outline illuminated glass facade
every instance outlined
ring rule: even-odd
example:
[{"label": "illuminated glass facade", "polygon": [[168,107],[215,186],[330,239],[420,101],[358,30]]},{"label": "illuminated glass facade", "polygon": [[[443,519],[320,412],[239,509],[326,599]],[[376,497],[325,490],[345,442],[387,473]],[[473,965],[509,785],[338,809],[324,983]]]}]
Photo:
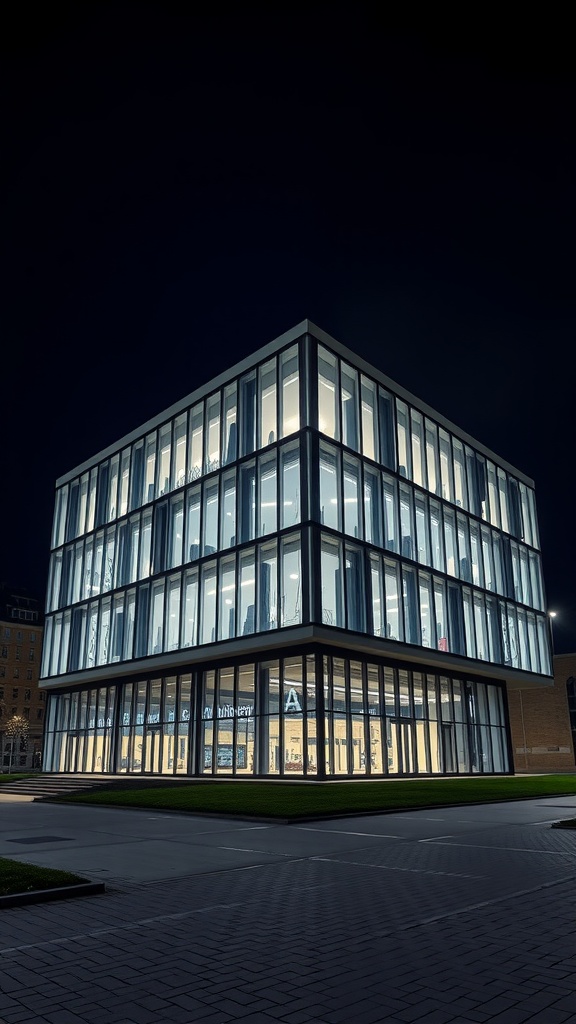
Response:
[{"label": "illuminated glass facade", "polygon": [[49,694],[45,766],[47,770],[313,776],[508,771],[507,685],[540,685],[551,672],[533,483],[307,321],[57,483],[42,673]]}]

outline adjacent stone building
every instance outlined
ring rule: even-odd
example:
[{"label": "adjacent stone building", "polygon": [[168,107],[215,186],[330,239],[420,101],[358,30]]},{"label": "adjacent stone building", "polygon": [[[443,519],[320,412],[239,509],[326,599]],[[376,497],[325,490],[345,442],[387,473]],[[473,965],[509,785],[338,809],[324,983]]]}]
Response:
[{"label": "adjacent stone building", "polygon": [[576,729],[576,654],[564,654],[554,656],[554,683],[535,689],[520,688],[509,691],[508,696],[514,763],[516,772],[531,771],[576,771],[574,740]]},{"label": "adjacent stone building", "polygon": [[[38,686],[41,658],[43,630],[43,615],[38,600],[32,597],[22,588],[15,588],[3,582],[0,586],[0,770],[5,772],[15,768],[21,771],[40,767],[46,695]],[[28,736],[13,742],[8,724],[15,716],[20,716],[28,723]]]}]

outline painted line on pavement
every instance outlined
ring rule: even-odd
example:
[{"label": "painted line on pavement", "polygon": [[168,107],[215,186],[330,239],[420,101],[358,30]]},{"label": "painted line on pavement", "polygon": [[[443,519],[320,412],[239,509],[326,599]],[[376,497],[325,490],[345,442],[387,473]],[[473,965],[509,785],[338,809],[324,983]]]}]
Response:
[{"label": "painted line on pavement", "polygon": [[331,834],[373,837],[380,838],[403,839],[406,837],[396,835],[380,834],[361,832],[343,830],[327,829],[323,829],[299,826],[292,826],[299,830]]}]

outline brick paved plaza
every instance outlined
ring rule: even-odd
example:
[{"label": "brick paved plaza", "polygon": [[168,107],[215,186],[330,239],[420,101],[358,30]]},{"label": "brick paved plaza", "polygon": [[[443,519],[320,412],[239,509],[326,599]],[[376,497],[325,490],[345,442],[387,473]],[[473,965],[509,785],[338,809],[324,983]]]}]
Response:
[{"label": "brick paved plaza", "polygon": [[575,797],[342,819],[291,826],[99,808],[0,801],[0,855],[77,871],[94,880],[106,878],[108,890],[104,896],[0,910],[0,1024],[223,1024],[241,1020],[247,1024],[335,1024],[488,1022],[498,1024],[565,1024],[576,1020],[575,970],[576,832],[550,829],[550,821],[576,816]]}]

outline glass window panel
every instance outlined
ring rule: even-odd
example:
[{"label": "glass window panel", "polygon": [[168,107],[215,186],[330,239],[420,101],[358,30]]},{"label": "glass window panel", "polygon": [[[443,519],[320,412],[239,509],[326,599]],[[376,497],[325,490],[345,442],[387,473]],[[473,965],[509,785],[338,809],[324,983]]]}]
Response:
[{"label": "glass window panel", "polygon": [[376,386],[370,379],[362,375],[361,380],[362,437],[362,451],[365,456],[376,461],[378,457],[378,439],[377,424],[376,401]]},{"label": "glass window panel", "polygon": [[394,470],[396,469],[395,425],[394,416],[394,401],[391,395],[379,386],[378,393],[378,398],[380,449],[380,460],[382,465]]},{"label": "glass window panel", "polygon": [[457,574],[463,580],[467,582],[472,582],[471,562],[469,546],[468,525],[468,520],[460,514],[457,514],[457,529],[458,543],[459,571]]},{"label": "glass window panel", "polygon": [[538,646],[538,641],[536,625],[536,616],[531,612],[527,612],[527,624],[528,638],[530,657],[530,669],[535,672],[540,672],[540,664]]},{"label": "glass window panel", "polygon": [[109,481],[107,507],[107,520],[109,521],[116,518],[118,505],[118,488],[119,466],[120,455],[116,454],[110,461]]},{"label": "glass window panel", "polygon": [[385,548],[398,553],[400,550],[400,530],[398,520],[398,500],[395,480],[387,475],[383,475],[384,511],[384,544]]},{"label": "glass window panel", "polygon": [[412,474],[410,444],[409,439],[409,416],[407,404],[396,398],[398,458],[398,471],[401,476],[411,479]]},{"label": "glass window panel", "polygon": [[[89,606],[87,635],[86,640],[87,644],[86,667],[92,667],[96,664],[97,642],[98,603],[94,602]],[[55,619],[53,651],[53,659],[54,657],[54,650],[57,646],[56,640],[57,638],[59,643],[59,634],[57,630],[58,624],[58,615]]]},{"label": "glass window panel", "polygon": [[280,626],[286,626],[293,625],[302,621],[301,606],[302,579],[301,562],[301,551],[300,534],[295,534],[281,539],[282,573],[282,586],[281,617]]},{"label": "glass window panel", "polygon": [[487,459],[486,466],[486,472],[488,496],[488,500],[490,515],[490,521],[493,526],[500,527],[500,515],[498,491],[496,476],[496,466]]},{"label": "glass window panel", "polygon": [[239,635],[248,635],[255,632],[255,552],[253,548],[241,552],[239,558],[240,595],[239,600]]},{"label": "glass window panel", "polygon": [[[60,550],[52,556],[52,595],[50,605],[50,610],[54,610],[60,606],[60,596],[63,554]],[[90,596],[91,590],[92,544],[89,544],[87,558],[87,582],[86,597]]]},{"label": "glass window panel", "polygon": [[204,484],[203,507],[203,539],[202,554],[207,555],[214,554],[218,549],[218,479],[213,480]]},{"label": "glass window panel", "polygon": [[503,595],[505,592],[503,568],[502,555],[502,538],[496,531],[492,531],[492,550],[495,580],[496,585],[495,589],[497,593]]},{"label": "glass window panel", "polygon": [[153,575],[166,569],[166,558],[168,543],[168,537],[170,524],[168,520],[168,503],[165,501],[153,507],[153,552],[152,569]]},{"label": "glass window panel", "polygon": [[346,573],[346,617],[348,629],[360,632],[366,632],[366,597],[364,579],[364,573],[363,550],[346,544],[345,549]]},{"label": "glass window panel", "polygon": [[259,572],[259,596],[258,600],[259,610],[258,627],[260,631],[277,628],[278,622],[277,597],[277,541],[260,545],[258,550]]},{"label": "glass window panel", "polygon": [[432,588],[430,574],[419,572],[419,581],[420,613],[421,638],[420,642],[423,647],[428,647],[437,648],[434,612],[434,605],[432,599]]},{"label": "glass window panel", "polygon": [[385,571],[386,620],[386,637],[389,639],[402,641],[404,635],[402,613],[400,602],[399,571],[398,563],[385,559],[384,563]]},{"label": "glass window panel", "polygon": [[180,621],[180,609],[181,579],[179,574],[169,579],[168,584],[167,610],[165,640],[165,650],[169,651],[178,649],[179,645]]},{"label": "glass window panel", "polygon": [[[68,657],[70,637],[71,611],[66,611],[63,616],[59,666],[58,672],[62,674],[67,671],[68,663]],[[107,642],[106,640],[105,654],[106,660],[108,655]],[[107,614],[109,618],[109,603],[110,599],[105,599],[108,603]]]},{"label": "glass window panel", "polygon": [[342,502],[340,494],[340,456],[337,450],[321,442],[320,447],[320,520],[322,524],[341,531],[341,514]]},{"label": "glass window panel", "polygon": [[252,371],[241,378],[240,383],[240,407],[241,441],[240,455],[246,455],[252,453],[256,447],[256,372]]},{"label": "glass window panel", "polygon": [[464,620],[466,639],[466,652],[469,657],[476,658],[476,647],[472,603],[472,596],[469,588],[465,587],[462,590],[464,616]]},{"label": "glass window panel", "polygon": [[424,427],[422,414],[412,408],[410,411],[411,428],[412,463],[413,471],[412,478],[416,484],[423,487],[427,487],[426,470],[426,452],[424,434]]},{"label": "glass window panel", "polygon": [[300,522],[300,456],[299,443],[284,445],[280,450],[281,482],[281,528],[289,527]]},{"label": "glass window panel", "polygon": [[413,522],[412,491],[407,485],[400,483],[400,518],[401,540],[401,552],[403,557],[415,559],[415,547],[414,540],[415,534]]},{"label": "glass window panel", "polygon": [[124,621],[125,617],[124,608],[124,593],[114,596],[111,620],[111,631],[110,656],[108,660],[112,663],[118,662],[122,659],[122,655],[124,635]]},{"label": "glass window panel", "polygon": [[445,571],[444,555],[443,534],[440,503],[430,498],[429,504],[430,539],[431,543],[432,566],[436,569],[443,572]]},{"label": "glass window panel", "polygon": [[385,609],[383,593],[383,582],[382,565],[380,557],[371,552],[369,557],[370,565],[371,589],[372,615],[372,629],[375,636],[385,636],[385,618],[384,620]]},{"label": "glass window panel", "polygon": [[342,412],[342,442],[349,447],[359,451],[359,433],[358,416],[359,412],[358,391],[358,375],[356,371],[345,363],[341,361],[341,390]]},{"label": "glass window panel", "polygon": [[529,488],[527,493],[531,526],[531,539],[530,543],[536,548],[540,547],[538,531],[538,525],[536,511],[535,495],[532,489]]},{"label": "glass window panel", "polygon": [[72,603],[78,602],[82,597],[82,580],[83,552],[84,546],[82,540],[75,545],[74,562],[74,575],[72,595]]},{"label": "glass window panel", "polygon": [[419,492],[415,492],[415,509],[416,531],[417,558],[420,563],[426,565],[431,565],[430,542],[428,529],[429,525],[429,521],[427,504],[428,504],[426,496]]},{"label": "glass window panel", "polygon": [[96,502],[96,515],[95,524],[97,527],[103,525],[108,520],[108,493],[109,471],[109,462],[106,461],[100,465],[98,472],[98,480]]},{"label": "glass window panel", "polygon": [[539,556],[535,552],[529,551],[530,574],[531,582],[532,606],[543,611],[544,607],[540,560]]},{"label": "glass window panel", "polygon": [[520,585],[521,601],[526,604],[531,604],[530,578],[529,573],[528,556],[528,552],[524,545],[519,545],[520,573]]},{"label": "glass window panel", "polygon": [[308,655],[305,660],[306,666],[306,704],[308,712],[316,709],[316,692],[315,669],[315,659],[314,655]]},{"label": "glass window panel", "polygon": [[439,495],[442,493],[440,472],[438,438],[438,431],[436,425],[426,417],[425,422],[426,456],[426,463],[428,482],[428,490],[435,494]]},{"label": "glass window panel", "polygon": [[318,428],[320,432],[336,440],[340,440],[337,388],[337,358],[319,344],[318,349]]},{"label": "glass window panel", "polygon": [[281,437],[285,437],[300,429],[299,392],[299,377],[298,346],[294,345],[280,355],[281,418]]},{"label": "glass window panel", "polygon": [[410,682],[410,675],[407,670],[399,669],[398,674],[399,713],[401,717],[413,717],[413,713]]},{"label": "glass window panel", "polygon": [[172,499],[170,503],[169,555],[169,568],[176,567],[182,563],[183,542],[184,504],[184,500],[181,495]]},{"label": "glass window panel", "polygon": [[344,508],[344,532],[357,538],[362,537],[360,501],[360,466],[359,461],[344,454],[343,464]]},{"label": "glass window panel", "polygon": [[467,483],[467,493],[468,503],[466,507],[475,515],[481,517],[481,504],[476,460],[475,453],[468,445],[464,445],[465,461],[465,468]]},{"label": "glass window panel", "polygon": [[403,565],[402,572],[405,637],[407,643],[420,644],[419,605],[417,590],[417,584],[416,573],[414,569]]},{"label": "glass window panel", "polygon": [[67,541],[74,539],[78,533],[78,513],[79,491],[79,483],[77,479],[70,484],[70,492],[65,539]]},{"label": "glass window panel", "polygon": [[259,447],[263,447],[277,440],[278,435],[277,431],[276,384],[276,360],[272,359],[259,367],[259,398],[260,420]]},{"label": "glass window panel", "polygon": [[221,399],[220,392],[218,392],[207,399],[206,406],[205,456],[204,466],[206,474],[219,468],[220,464],[220,403]]},{"label": "glass window panel", "polygon": [[158,467],[156,495],[159,496],[168,493],[170,486],[171,444],[171,424],[169,423],[162,427],[159,434]]},{"label": "glass window panel", "polygon": [[466,485],[466,478],[464,458],[464,451],[462,443],[458,438],[452,437],[453,457],[455,496],[455,501],[458,506],[464,508],[468,508]]},{"label": "glass window panel", "polygon": [[236,471],[232,470],[222,475],[222,494],[220,507],[221,517],[221,541],[220,548],[225,549],[232,546],[236,543]]},{"label": "glass window panel", "polygon": [[321,540],[321,575],[322,597],[322,622],[329,625],[344,626],[343,603],[342,566],[342,547],[340,543],[323,534]]},{"label": "glass window panel", "polygon": [[204,411],[203,407],[204,403],[201,402],[193,407],[190,414],[188,457],[189,461],[188,476],[188,482],[193,481],[199,478],[202,474],[203,462],[203,425]]},{"label": "glass window panel", "polygon": [[364,507],[365,529],[365,539],[370,543],[378,547],[383,547],[382,534],[382,508],[380,482],[380,472],[364,464]]},{"label": "glass window panel", "polygon": [[255,536],[256,506],[256,471],[254,461],[240,466],[239,471],[239,503],[238,512],[239,518],[240,538],[241,542],[253,540]]},{"label": "glass window panel", "polygon": [[152,521],[152,509],[147,509],[142,516],[142,525],[140,543],[140,561],[138,578],[143,579],[150,576],[151,566],[151,543]]},{"label": "glass window panel", "polygon": [[142,502],[146,503],[150,501],[154,498],[155,490],[155,478],[156,458],[157,436],[156,431],[147,436],[145,450],[145,465],[144,486],[142,498]]},{"label": "glass window panel", "polygon": [[264,536],[277,530],[277,481],[276,452],[262,457],[258,460],[259,482],[259,503],[258,536]]},{"label": "glass window panel", "polygon": [[102,531],[96,535],[94,549],[94,558],[92,572],[92,595],[97,594],[101,592],[102,584],[102,565],[104,550],[104,535]]},{"label": "glass window panel", "polygon": [[482,567],[482,560],[480,536],[480,529],[478,524],[471,520],[469,521],[470,541],[471,567],[472,573],[472,582],[477,586],[483,587],[484,583]]},{"label": "glass window panel", "polygon": [[235,616],[236,610],[236,584],[235,557],[221,559],[220,566],[220,597],[219,620],[218,639],[222,640],[236,636]]},{"label": "glass window panel", "polygon": [[202,644],[213,643],[216,638],[216,562],[212,562],[205,564],[202,568],[202,596],[200,642]]},{"label": "glass window panel", "polygon": [[518,608],[517,612],[519,643],[519,652],[520,668],[530,670],[530,656],[528,638],[526,610]]},{"label": "glass window panel", "polygon": [[385,713],[388,716],[396,717],[398,713],[397,675],[397,671],[391,667],[385,666],[383,670],[384,693]]},{"label": "glass window panel", "polygon": [[237,400],[237,388],[236,381],[226,387],[224,391],[224,421],[222,443],[222,464],[226,465],[236,460],[238,456]]},{"label": "glass window panel", "polygon": [[87,473],[82,476],[80,481],[79,502],[77,535],[82,535],[86,529],[86,517],[88,498],[88,490],[89,474]]},{"label": "glass window panel", "polygon": [[103,567],[102,572],[103,578],[102,589],[104,593],[113,588],[114,572],[114,563],[116,544],[116,526],[108,528],[106,532],[106,539],[103,557]]},{"label": "glass window panel", "polygon": [[186,458],[187,436],[187,413],[183,413],[175,418],[174,425],[174,447],[172,477],[172,488],[180,487],[184,485],[186,481]]},{"label": "glass window panel", "polygon": [[487,630],[483,596],[474,592],[473,596],[474,612],[474,617],[477,645],[477,656],[479,660],[489,661],[489,650]]},{"label": "glass window panel", "polygon": [[439,427],[440,461],[442,496],[445,501],[454,502],[454,485],[452,463],[452,456],[450,435],[443,429]]},{"label": "glass window panel", "polygon": [[261,705],[263,715],[273,714],[277,714],[280,708],[279,661],[261,662],[260,669],[260,683]]},{"label": "glass window panel", "polygon": [[508,508],[508,492],[506,474],[502,469],[498,467],[497,471],[498,489],[500,501],[500,508],[502,529],[506,532],[510,532]]},{"label": "glass window panel", "polygon": [[446,559],[446,570],[449,575],[454,576],[458,575],[456,566],[457,566],[456,527],[454,511],[444,507],[443,513],[444,525],[444,535]]},{"label": "glass window panel", "polygon": [[449,651],[448,638],[448,625],[446,609],[446,594],[444,581],[435,576],[433,583],[434,591],[435,630],[436,634],[437,648],[442,651]]},{"label": "glass window panel", "polygon": [[152,596],[151,625],[148,644],[148,654],[158,654],[162,652],[163,648],[164,620],[164,581],[163,579],[154,583],[152,587]]},{"label": "glass window panel", "polygon": [[135,591],[131,590],[126,594],[125,617],[122,641],[122,660],[127,660],[131,658],[133,653],[133,649],[135,622]]},{"label": "glass window panel", "polygon": [[187,517],[186,547],[187,561],[194,561],[200,557],[200,511],[201,503],[200,499],[201,495],[200,486],[197,485],[188,490],[186,499],[187,507],[186,517]]},{"label": "glass window panel", "polygon": [[197,642],[198,620],[198,567],[186,571],[184,579],[184,603],[182,621],[182,626],[181,647],[195,646]]}]

